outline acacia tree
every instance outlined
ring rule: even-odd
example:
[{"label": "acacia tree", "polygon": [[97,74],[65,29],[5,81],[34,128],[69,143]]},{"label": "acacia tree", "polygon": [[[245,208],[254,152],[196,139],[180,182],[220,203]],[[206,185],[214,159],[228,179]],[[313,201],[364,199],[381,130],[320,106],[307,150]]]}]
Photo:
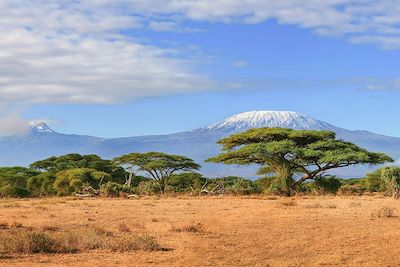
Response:
[{"label": "acacia tree", "polygon": [[133,153],[121,156],[114,159],[116,163],[127,170],[132,174],[136,171],[140,171],[148,173],[150,177],[159,183],[162,192],[165,193],[166,188],[168,184],[170,178],[172,174],[179,172],[189,172],[195,170],[197,170],[201,167],[191,159],[183,156],[175,155],[171,155],[160,152],[149,152],[145,153]]},{"label": "acacia tree", "polygon": [[56,157],[56,156],[51,157],[46,159],[37,161],[31,164],[30,167],[35,170],[40,171],[46,171],[52,173],[57,173],[66,170],[80,168],[85,168],[92,169],[110,174],[115,182],[123,182],[124,177],[126,173],[125,173],[124,169],[118,166],[110,160],[103,159],[96,155],[82,155],[74,153],[72,154],[68,154]]},{"label": "acacia tree", "polygon": [[[256,128],[240,133],[232,135],[217,142],[222,145],[223,153],[206,161],[211,162],[230,164],[257,164],[261,165],[259,172],[275,174],[278,178],[278,180],[287,195],[291,195],[296,188],[302,183],[307,180],[314,180],[323,176],[328,171],[332,169],[345,167],[357,164],[380,164],[393,161],[393,159],[382,153],[373,153],[359,147],[352,143],[341,140],[337,140],[334,132],[328,131],[300,130],[296,130],[280,128]],[[293,178],[296,173],[302,175],[297,181]]]}]

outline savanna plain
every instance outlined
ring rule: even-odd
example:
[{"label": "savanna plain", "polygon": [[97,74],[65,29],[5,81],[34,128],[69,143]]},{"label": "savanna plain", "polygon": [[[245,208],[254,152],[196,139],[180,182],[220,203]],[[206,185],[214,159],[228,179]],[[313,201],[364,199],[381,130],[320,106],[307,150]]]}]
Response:
[{"label": "savanna plain", "polygon": [[240,197],[221,196],[217,197],[145,197],[136,199],[78,198],[0,199],[0,266],[156,266],[400,266],[400,201],[377,195],[347,197],[331,196],[268,197],[264,196]]}]

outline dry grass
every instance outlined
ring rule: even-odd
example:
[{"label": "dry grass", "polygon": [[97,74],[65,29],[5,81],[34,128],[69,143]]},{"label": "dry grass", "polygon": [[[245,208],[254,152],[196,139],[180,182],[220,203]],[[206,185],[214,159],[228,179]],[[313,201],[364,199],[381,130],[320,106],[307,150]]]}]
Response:
[{"label": "dry grass", "polygon": [[189,223],[191,224],[186,224],[178,226],[174,226],[172,227],[172,231],[179,232],[199,233],[205,232],[204,231],[204,226],[200,223],[194,224],[196,223]]},{"label": "dry grass", "polygon": [[323,208],[322,204],[318,203],[311,203],[313,204],[308,204],[304,206],[307,208],[312,209],[316,209]]},{"label": "dry grass", "polygon": [[334,203],[328,203],[322,204],[318,202],[316,202],[314,203],[307,204],[306,203],[305,208],[312,209],[319,209],[323,208],[332,209],[336,209],[337,207],[338,206]]},{"label": "dry grass", "polygon": [[100,228],[92,227],[86,227],[73,230],[62,231],[58,232],[53,229],[50,231],[38,230],[34,230],[27,228],[11,228],[8,230],[0,232],[0,240],[2,240],[0,247],[1,254],[24,254],[47,253],[73,253],[82,252],[90,250],[99,249],[122,252],[141,250],[150,251],[161,250],[162,248],[155,238],[148,235],[132,235],[130,234],[116,235]]},{"label": "dry grass", "polygon": [[[207,266],[397,266],[400,261],[400,251],[392,248],[400,247],[399,219],[395,211],[400,209],[400,202],[390,198],[372,196],[352,197],[313,196],[291,198],[245,197],[186,197],[174,198],[145,197],[138,199],[108,199],[52,198],[21,200],[0,199],[0,266]],[[377,214],[375,219],[371,219],[371,213]]]},{"label": "dry grass", "polygon": [[336,209],[337,207],[338,206],[334,203],[329,203],[325,206],[329,209]]},{"label": "dry grass", "polygon": [[361,205],[362,207],[361,202],[352,202],[350,203],[349,204],[350,209],[351,208],[356,207],[361,207]]},{"label": "dry grass", "polygon": [[382,207],[372,212],[371,215],[372,218],[393,218],[395,217],[395,213],[396,209],[392,207]]},{"label": "dry grass", "polygon": [[293,200],[283,200],[285,201],[281,201],[280,204],[282,206],[290,207],[293,206],[297,206],[297,202]]},{"label": "dry grass", "polygon": [[118,230],[121,232],[127,232],[125,233],[130,232],[131,232],[131,229],[127,226],[128,225],[124,223],[120,223],[118,226]]}]

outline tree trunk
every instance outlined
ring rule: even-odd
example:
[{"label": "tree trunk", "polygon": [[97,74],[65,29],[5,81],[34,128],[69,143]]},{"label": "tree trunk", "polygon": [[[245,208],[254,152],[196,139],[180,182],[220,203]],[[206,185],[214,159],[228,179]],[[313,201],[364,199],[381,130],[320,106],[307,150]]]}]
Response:
[{"label": "tree trunk", "polygon": [[275,168],[275,172],[276,172],[279,178],[281,185],[282,188],[281,188],[284,192],[286,196],[292,196],[294,192],[294,186],[291,168],[289,166],[285,165],[281,165],[281,166]]},{"label": "tree trunk", "polygon": [[398,199],[399,197],[399,188],[396,180],[394,178],[393,180],[395,181],[392,181],[392,194],[393,198]]},{"label": "tree trunk", "polygon": [[126,179],[125,185],[129,186],[130,188],[132,181],[133,173],[129,173],[128,179]]}]

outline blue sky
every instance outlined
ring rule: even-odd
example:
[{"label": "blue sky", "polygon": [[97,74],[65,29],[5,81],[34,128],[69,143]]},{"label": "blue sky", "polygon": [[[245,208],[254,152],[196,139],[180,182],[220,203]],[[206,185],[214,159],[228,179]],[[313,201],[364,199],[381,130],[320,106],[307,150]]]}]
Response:
[{"label": "blue sky", "polygon": [[398,121],[400,98],[400,1],[318,1],[290,1],[284,2],[251,0],[239,1],[176,1],[172,0],[130,1],[37,1],[29,6],[8,0],[2,4],[0,34],[0,84],[1,122],[0,133],[7,134],[21,130],[29,120],[46,120],[56,131],[108,137],[172,133],[206,126],[233,114],[253,110],[287,110],[296,111],[348,129],[363,129],[394,136],[400,136]]}]

